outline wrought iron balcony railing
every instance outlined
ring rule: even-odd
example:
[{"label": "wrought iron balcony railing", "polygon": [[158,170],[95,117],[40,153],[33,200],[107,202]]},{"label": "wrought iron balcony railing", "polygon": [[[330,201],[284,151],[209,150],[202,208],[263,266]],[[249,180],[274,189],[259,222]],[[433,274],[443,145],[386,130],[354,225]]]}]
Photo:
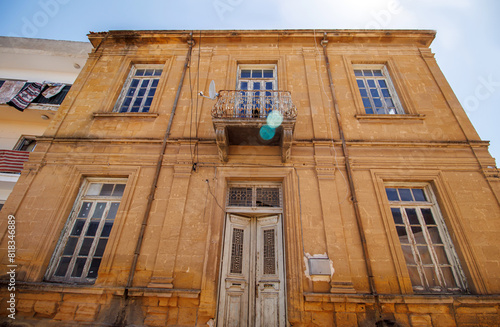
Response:
[{"label": "wrought iron balcony railing", "polygon": [[292,101],[290,92],[286,91],[247,90],[223,90],[219,92],[216,104],[212,110],[212,118],[243,119],[251,119],[266,118],[272,112],[279,112],[284,119],[294,119],[297,115],[297,110]]},{"label": "wrought iron balcony railing", "polygon": [[22,171],[24,162],[28,160],[30,152],[25,151],[7,150],[0,150],[0,172],[5,173],[19,173]]}]

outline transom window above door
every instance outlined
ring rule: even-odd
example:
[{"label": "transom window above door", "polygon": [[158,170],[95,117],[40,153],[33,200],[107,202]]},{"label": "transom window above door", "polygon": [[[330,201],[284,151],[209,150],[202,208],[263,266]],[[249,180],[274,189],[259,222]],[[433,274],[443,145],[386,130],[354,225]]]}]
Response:
[{"label": "transom window above door", "polygon": [[238,70],[238,76],[236,89],[240,90],[277,90],[276,65],[239,65]]},{"label": "transom window above door", "polygon": [[281,187],[278,185],[243,185],[231,185],[228,190],[227,203],[227,207],[241,207],[264,208],[282,208],[282,196]]}]

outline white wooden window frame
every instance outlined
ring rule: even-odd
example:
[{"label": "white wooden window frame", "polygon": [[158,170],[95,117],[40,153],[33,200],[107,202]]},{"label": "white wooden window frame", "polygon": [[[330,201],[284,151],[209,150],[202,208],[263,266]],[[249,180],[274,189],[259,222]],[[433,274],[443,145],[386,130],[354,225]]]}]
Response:
[{"label": "white wooden window frame", "polygon": [[[400,208],[401,213],[406,216],[405,208],[427,208],[431,210],[435,222],[441,239],[443,243],[447,258],[453,274],[456,287],[447,287],[447,283],[438,265],[436,265],[436,260],[433,261],[436,267],[436,276],[438,279],[439,286],[433,287],[429,287],[425,284],[423,266],[417,261],[417,267],[421,280],[424,285],[413,285],[413,290],[417,293],[458,293],[467,291],[467,285],[465,275],[461,266],[459,260],[449,233],[440,210],[437,200],[432,189],[428,183],[385,183],[385,189],[392,188],[423,189],[427,201],[391,201],[386,197],[389,202],[390,208]],[[429,247],[430,237],[427,228],[422,228],[423,234],[430,253],[432,258],[436,258],[436,254],[432,248],[432,243]],[[424,219],[418,209],[417,213],[420,225],[425,224]],[[408,233],[408,229],[411,229],[408,219],[403,216],[403,221]],[[413,252],[417,242],[409,237],[409,242]],[[400,242],[399,249],[404,257],[403,249]],[[391,216],[393,222],[394,230],[396,230],[396,224]]]},{"label": "white wooden window frame", "polygon": [[[85,201],[107,202],[106,208],[101,217],[106,217],[109,210],[108,205],[110,203],[122,202],[123,194],[120,197],[112,196],[86,195],[92,183],[113,184],[127,184],[127,178],[86,178],[82,184],[68,219],[61,233],[61,236],[54,252],[46,276],[47,280],[59,282],[66,282],[84,284],[93,284],[97,278],[98,274],[95,278],[91,278],[87,277],[97,245],[96,239],[101,238],[101,233],[106,222],[106,218],[102,218],[95,233],[94,237],[81,277],[72,277],[71,273],[75,265],[78,251],[81,249],[86,232],[92,218],[90,216],[94,211],[96,206],[94,205],[87,218],[78,237],[80,238],[76,245],[66,272],[65,276],[55,276],[56,272],[65,247],[75,225],[76,220],[82,206]],[[117,216],[114,216],[112,228],[116,224]],[[103,251],[109,246],[106,244]],[[107,236],[108,243],[110,236]]]},{"label": "white wooden window frame", "polygon": [[[143,80],[149,79],[152,80],[158,80],[155,93],[153,97],[157,94],[159,82],[163,74],[163,70],[164,66],[160,64],[137,64],[132,66],[118,98],[113,109],[113,112],[122,113],[121,108],[127,96],[129,90],[133,79],[139,79],[141,84]],[[162,73],[158,76],[145,76],[139,77],[135,76],[136,71],[142,69],[147,69],[162,70]],[[147,89],[144,98],[141,103],[139,110],[137,112],[141,113],[149,112],[152,105],[152,102],[146,111],[144,111],[145,103],[148,97],[147,95],[151,88],[151,82]],[[139,91],[140,87],[137,87],[137,90],[135,91],[130,104],[127,110],[122,112],[132,112],[131,110],[133,106],[132,104],[135,100]]]},{"label": "white wooden window frame", "polygon": [[[372,95],[367,88],[367,94],[372,107],[374,111],[373,113],[369,113],[369,115],[402,115],[407,114],[404,109],[400,100],[397,92],[392,81],[388,70],[385,64],[352,64],[353,73],[355,78],[354,80],[356,87],[358,90],[357,96],[361,99],[360,103],[362,104],[363,108],[363,113],[367,115],[357,81],[359,79],[363,79],[366,85],[368,77],[364,76],[356,76],[354,72],[356,70],[382,70],[382,76],[371,76],[371,78],[378,80],[383,80],[386,82],[388,90],[395,107],[395,112],[390,112],[383,100],[381,100],[384,105],[384,112],[375,112],[376,109]],[[377,83],[376,86],[379,94],[382,94],[380,87]]]}]

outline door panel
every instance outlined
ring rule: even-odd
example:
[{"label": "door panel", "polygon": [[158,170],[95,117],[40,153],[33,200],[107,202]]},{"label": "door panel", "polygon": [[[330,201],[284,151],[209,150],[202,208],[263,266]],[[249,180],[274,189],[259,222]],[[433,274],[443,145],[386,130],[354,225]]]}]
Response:
[{"label": "door panel", "polygon": [[285,301],[283,263],[282,234],[280,215],[256,218],[249,218],[230,214],[226,224],[225,244],[224,248],[219,305],[218,326],[285,326]]}]

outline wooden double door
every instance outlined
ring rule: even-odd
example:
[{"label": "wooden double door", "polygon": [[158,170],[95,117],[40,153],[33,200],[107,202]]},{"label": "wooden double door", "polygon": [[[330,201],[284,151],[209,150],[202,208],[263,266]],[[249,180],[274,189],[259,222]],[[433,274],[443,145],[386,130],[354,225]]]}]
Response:
[{"label": "wooden double door", "polygon": [[219,296],[219,309],[217,321],[217,326],[285,326],[286,317],[284,268],[281,214],[254,216],[246,216],[235,214],[228,214],[226,223],[225,238]]}]

